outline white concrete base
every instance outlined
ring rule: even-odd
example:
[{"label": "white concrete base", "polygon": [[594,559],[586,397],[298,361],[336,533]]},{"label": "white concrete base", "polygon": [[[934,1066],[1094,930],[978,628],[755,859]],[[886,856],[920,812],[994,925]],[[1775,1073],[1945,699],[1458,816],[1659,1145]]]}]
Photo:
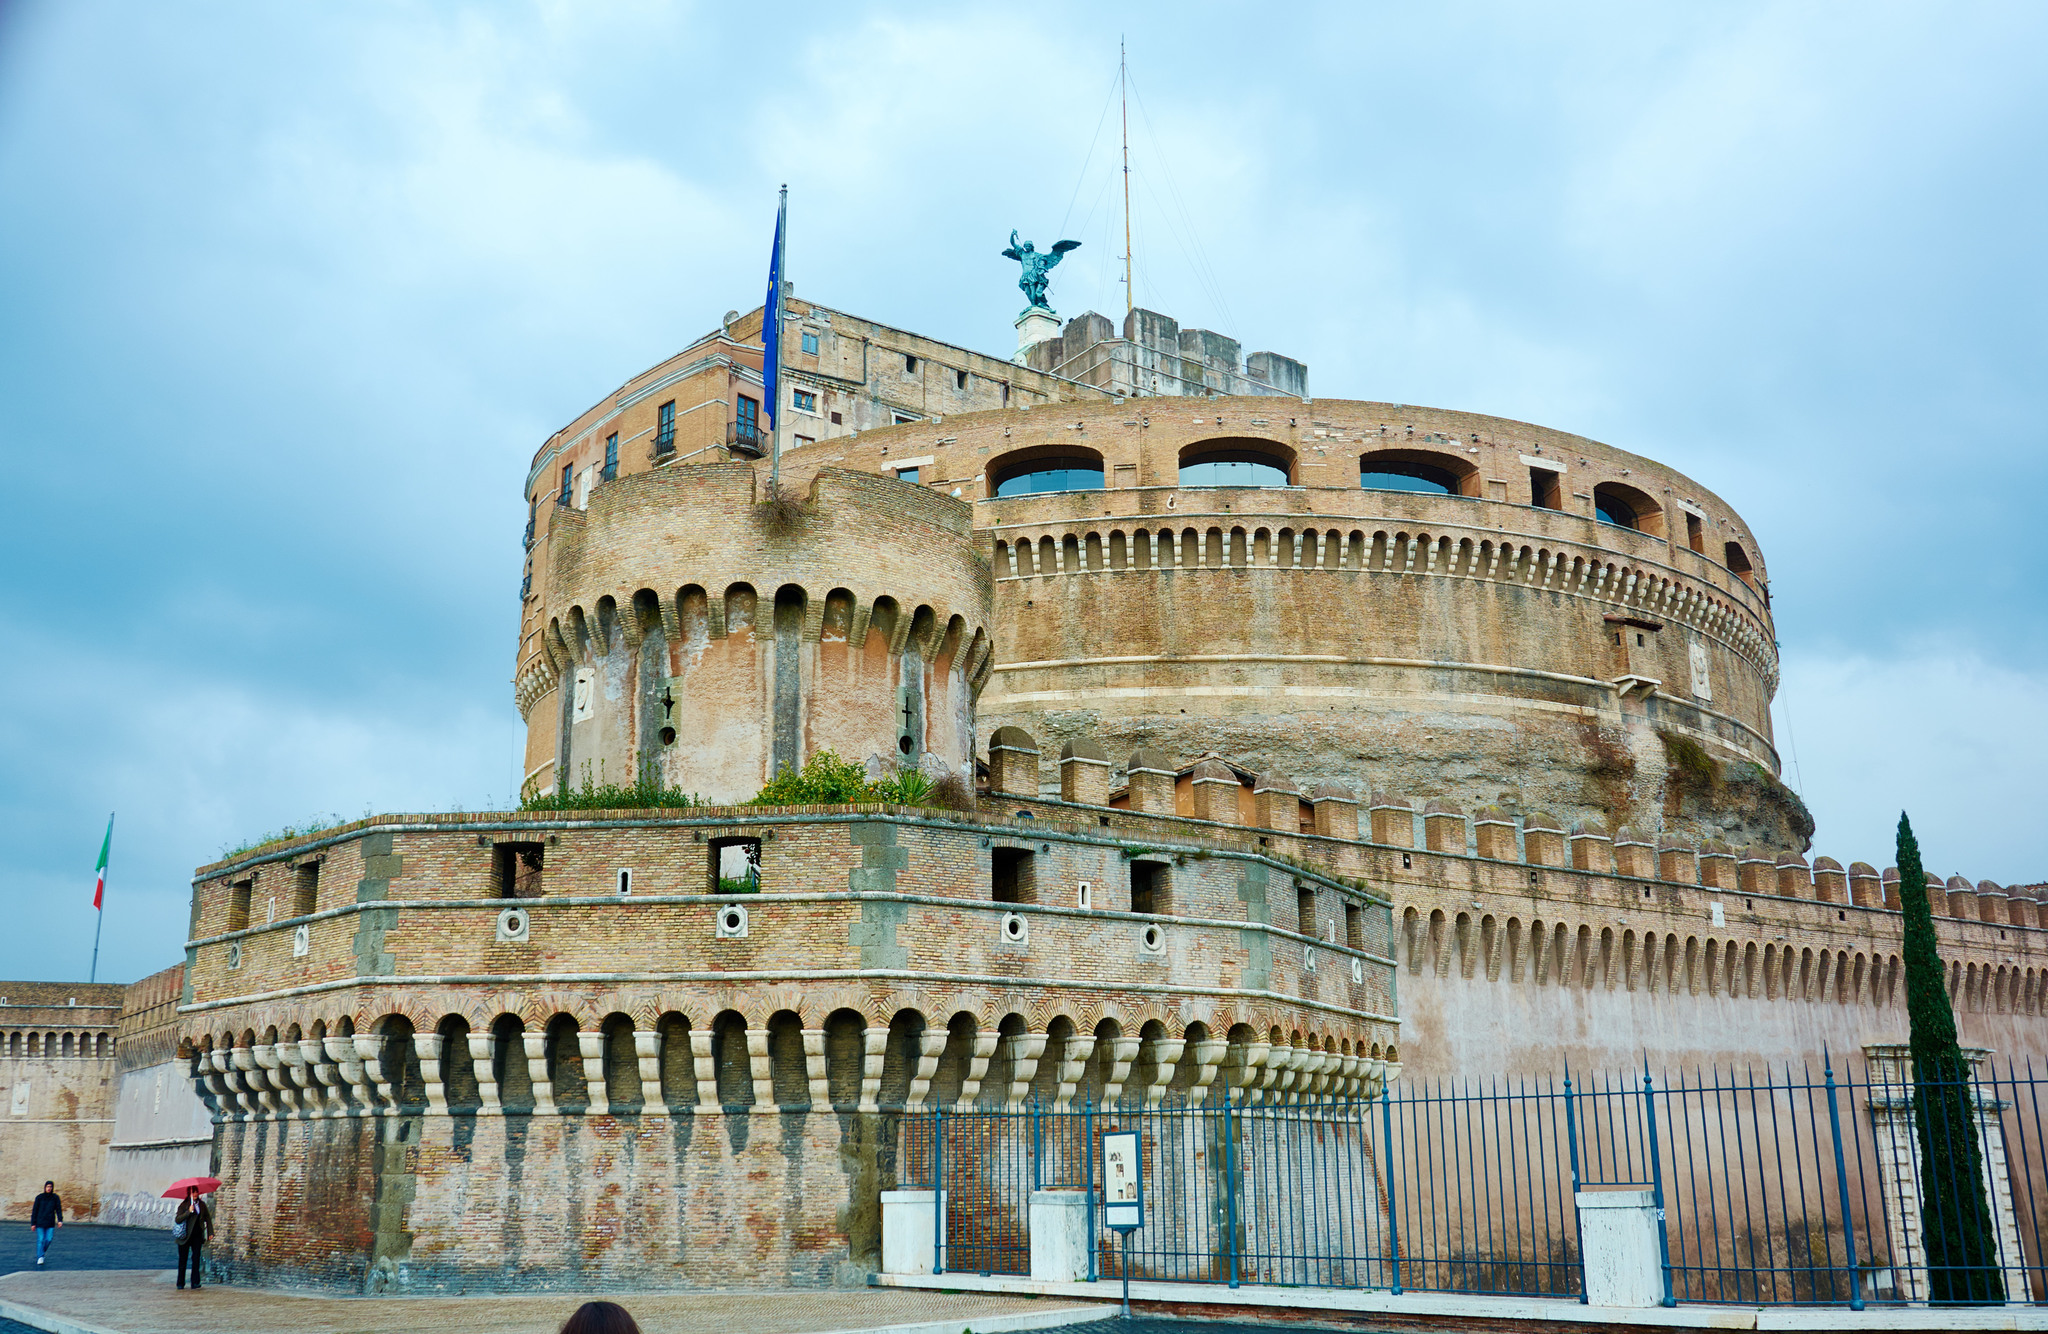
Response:
[{"label": "white concrete base", "polygon": [[1090,1240],[1089,1236],[1086,1192],[1081,1190],[1041,1190],[1032,1192],[1029,1208],[1031,1276],[1035,1281],[1072,1282],[1086,1279]]},{"label": "white concrete base", "polygon": [[1028,349],[1037,343],[1060,335],[1061,329],[1059,320],[1055,313],[1041,305],[1028,308],[1017,317],[1015,324],[1018,335],[1017,352],[1013,360],[1017,364],[1025,364]]},{"label": "white concrete base", "polygon": [[882,1269],[891,1275],[928,1276],[934,1272],[935,1244],[943,1244],[937,1235],[937,1219],[934,1204],[934,1190],[895,1190],[881,1192],[883,1241],[882,1248]]},{"label": "white concrete base", "polygon": [[1587,1304],[1600,1307],[1647,1308],[1660,1306],[1663,1298],[1663,1259],[1658,1237],[1657,1212],[1652,1191],[1645,1190],[1579,1191],[1576,1196],[1582,1240]]},{"label": "white concrete base", "polygon": [[[1444,1322],[1448,1330],[1469,1331],[1477,1321],[1506,1321],[1564,1326],[1641,1326],[1676,1329],[1753,1330],[1857,1330],[1880,1331],[1965,1330],[2048,1331],[2048,1307],[2024,1306],[1938,1310],[1925,1307],[1891,1307],[1854,1312],[1844,1308],[1705,1305],[1641,1308],[1594,1307],[1569,1298],[1495,1297],[1448,1293],[1410,1293],[1330,1288],[1248,1287],[1135,1280],[1129,1285],[1132,1302],[1241,1308],[1253,1320],[1263,1311],[1317,1314],[1391,1315]],[[946,1275],[914,1277],[880,1274],[871,1279],[872,1285],[1099,1299],[1121,1291],[1120,1281],[1047,1282],[1015,1276]]]}]

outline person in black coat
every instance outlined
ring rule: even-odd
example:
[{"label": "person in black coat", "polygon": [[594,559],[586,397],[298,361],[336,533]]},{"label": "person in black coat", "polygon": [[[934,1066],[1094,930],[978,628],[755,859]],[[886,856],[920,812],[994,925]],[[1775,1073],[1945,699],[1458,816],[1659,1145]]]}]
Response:
[{"label": "person in black coat", "polygon": [[178,1289],[185,1289],[188,1258],[190,1265],[190,1287],[196,1291],[201,1287],[202,1247],[209,1240],[213,1222],[210,1210],[196,1187],[188,1187],[184,1198],[176,1212],[173,1231],[178,1251]]},{"label": "person in black coat", "polygon": [[36,1266],[44,1266],[46,1253],[54,1237],[55,1229],[63,1225],[61,1198],[55,1193],[53,1181],[45,1181],[43,1192],[34,1198],[31,1211],[31,1224],[37,1240]]}]

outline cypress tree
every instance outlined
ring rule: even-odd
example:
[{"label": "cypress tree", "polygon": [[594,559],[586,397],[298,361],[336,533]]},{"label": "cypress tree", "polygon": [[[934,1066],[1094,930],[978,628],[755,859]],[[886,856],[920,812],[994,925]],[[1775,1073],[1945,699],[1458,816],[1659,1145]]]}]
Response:
[{"label": "cypress tree", "polygon": [[1897,862],[1904,931],[1904,953],[1917,1137],[1919,1145],[1923,1235],[1931,1298],[1935,1303],[1991,1303],[2005,1299],[1991,1216],[1986,1199],[1970,1068],[1961,1052],[1932,920],[1924,866],[1907,816],[1902,812],[1897,839]]}]

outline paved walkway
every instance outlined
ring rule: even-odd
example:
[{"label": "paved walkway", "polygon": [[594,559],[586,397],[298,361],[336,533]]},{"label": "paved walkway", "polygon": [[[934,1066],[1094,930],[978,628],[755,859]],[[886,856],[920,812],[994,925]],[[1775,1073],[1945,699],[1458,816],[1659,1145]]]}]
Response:
[{"label": "paved walkway", "polygon": [[[176,1290],[169,1270],[115,1270],[96,1272],[19,1272],[0,1277],[0,1316],[55,1334],[427,1334],[554,1334],[585,1297],[569,1295],[363,1298],[315,1296],[210,1284],[199,1293]],[[1094,1300],[885,1289],[647,1295],[605,1294],[630,1309],[645,1334],[824,1334],[841,1331],[890,1331],[895,1334],[999,1334],[1081,1323],[1114,1315],[1116,1308]]]}]

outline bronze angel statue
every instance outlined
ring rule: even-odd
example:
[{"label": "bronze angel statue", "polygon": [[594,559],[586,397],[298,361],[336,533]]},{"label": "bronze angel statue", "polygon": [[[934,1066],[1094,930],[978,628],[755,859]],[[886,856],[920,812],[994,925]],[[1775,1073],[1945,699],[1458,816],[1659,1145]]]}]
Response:
[{"label": "bronze angel statue", "polygon": [[1019,282],[1030,306],[1047,308],[1046,295],[1049,270],[1058,264],[1067,252],[1079,247],[1081,243],[1074,240],[1062,240],[1054,244],[1049,252],[1039,252],[1030,241],[1019,242],[1017,230],[1013,229],[1009,246],[1000,253],[1005,257],[1018,261],[1022,267]]}]

